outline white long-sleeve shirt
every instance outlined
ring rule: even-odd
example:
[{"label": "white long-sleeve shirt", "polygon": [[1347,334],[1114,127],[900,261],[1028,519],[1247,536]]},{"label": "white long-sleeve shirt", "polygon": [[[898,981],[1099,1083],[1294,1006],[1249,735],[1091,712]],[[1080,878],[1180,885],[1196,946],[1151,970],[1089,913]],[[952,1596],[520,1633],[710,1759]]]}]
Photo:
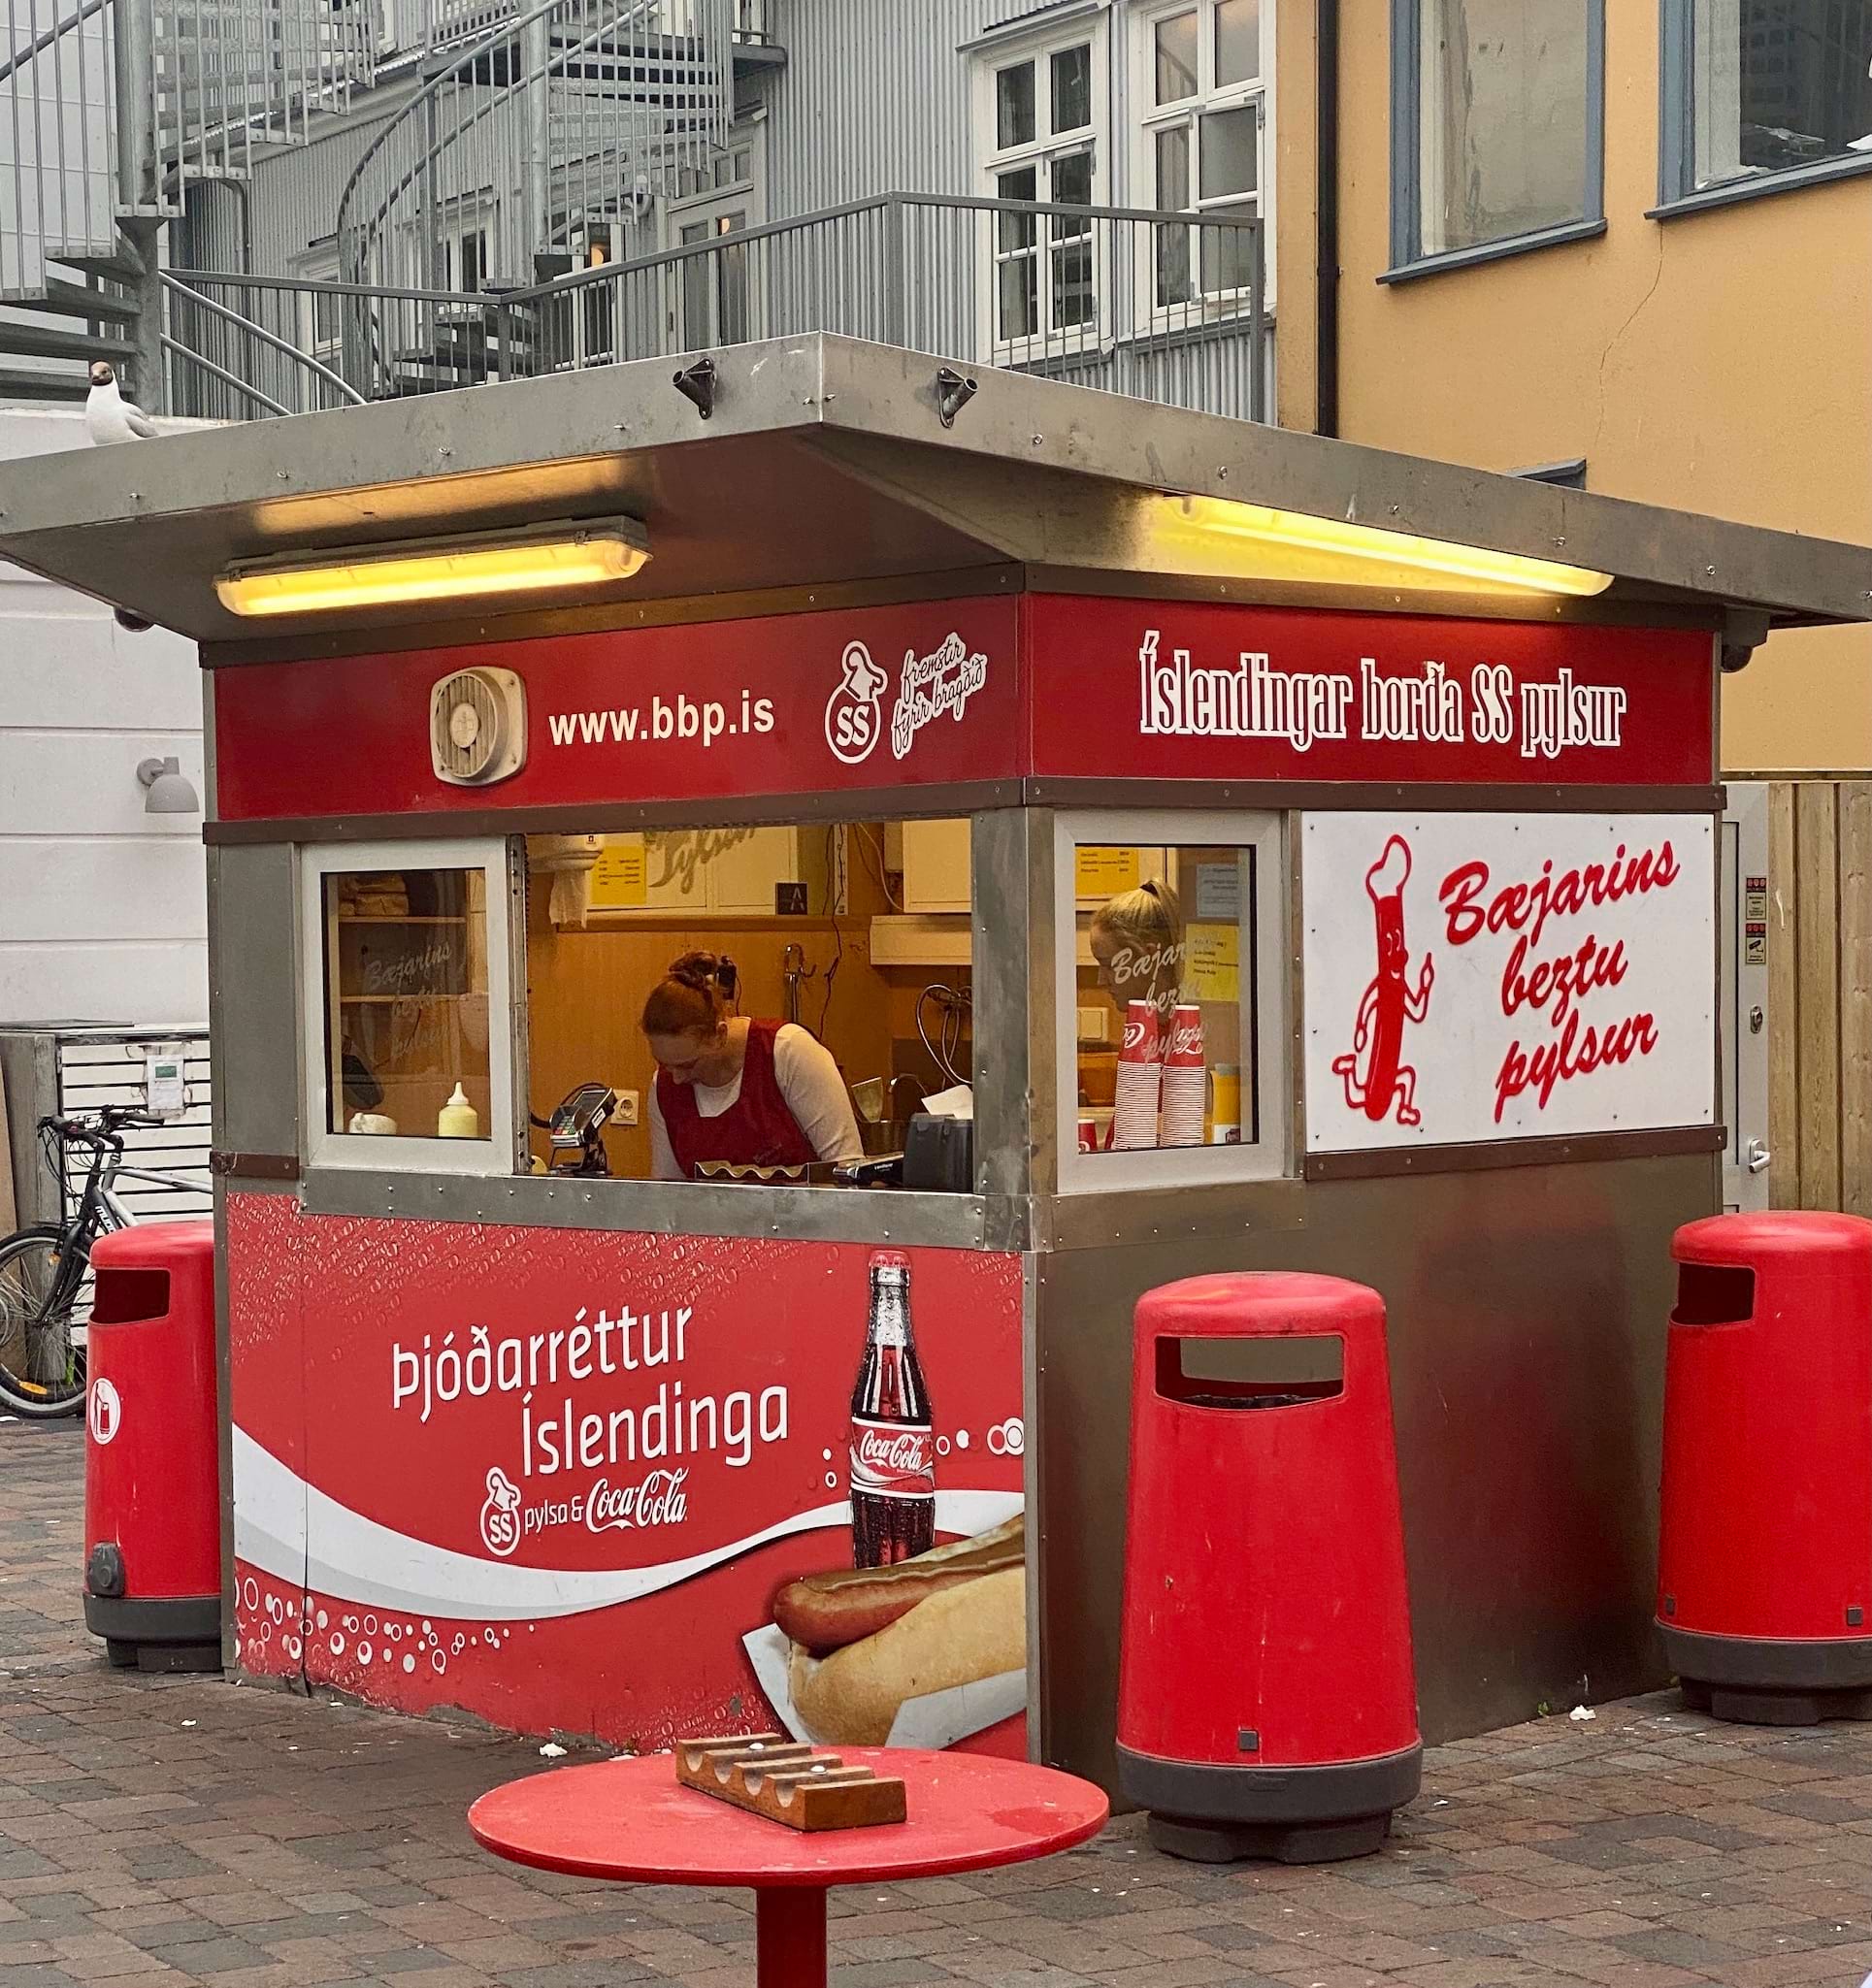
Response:
[{"label": "white long-sleeve shirt", "polygon": [[[805,1027],[788,1022],[776,1031],[773,1047],[775,1080],[790,1113],[822,1161],[843,1162],[862,1158],[864,1151],[851,1101],[831,1052]],[[648,1102],[652,1179],[669,1180],[682,1179],[668,1134],[655,1087],[652,1083]],[[734,1106],[741,1093],[742,1074],[739,1071],[727,1086],[691,1086],[701,1119],[718,1118]]]}]

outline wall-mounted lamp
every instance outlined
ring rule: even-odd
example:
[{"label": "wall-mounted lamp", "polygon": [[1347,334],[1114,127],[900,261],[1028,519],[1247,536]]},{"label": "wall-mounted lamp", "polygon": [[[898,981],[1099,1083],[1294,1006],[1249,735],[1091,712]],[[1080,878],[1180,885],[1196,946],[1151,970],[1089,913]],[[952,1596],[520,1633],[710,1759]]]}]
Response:
[{"label": "wall-mounted lamp", "polygon": [[179,760],[174,756],[165,758],[151,757],[141,761],[136,769],[137,778],[146,791],[144,809],[147,814],[200,814],[202,804],[194,786],[181,771]]},{"label": "wall-mounted lamp", "polygon": [[426,540],[411,540],[236,563],[217,576],[214,587],[224,608],[241,616],[282,616],[343,609],[601,587],[631,579],[650,559],[646,533],[637,520],[622,517]]}]

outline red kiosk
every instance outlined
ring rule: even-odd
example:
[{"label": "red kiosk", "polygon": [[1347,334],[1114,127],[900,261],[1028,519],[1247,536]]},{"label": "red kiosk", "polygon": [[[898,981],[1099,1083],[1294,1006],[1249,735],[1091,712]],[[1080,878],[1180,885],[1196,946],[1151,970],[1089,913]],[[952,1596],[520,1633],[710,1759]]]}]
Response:
[{"label": "red kiosk", "polygon": [[[1658,1406],[1673,1230],[1720,1204],[1716,687],[1774,624],[1863,616],[1872,585],[1865,553],[996,373],[945,426],[934,359],[818,336],[722,351],[706,413],[650,362],[57,458],[0,473],[0,555],[197,637],[206,667],[229,1665],[419,1712],[441,1708],[637,1746],[777,1723],[816,1743],[1026,1751],[1112,1781],[1133,1305],[1145,1288],[1214,1270],[1324,1271],[1385,1298],[1425,1737],[1486,1728],[1588,1674],[1608,1693],[1658,1678],[1650,1626]],[[659,1179],[642,1002],[673,956],[701,948],[737,962],[741,1012],[818,1033],[841,1067],[863,1149],[791,1178]],[[791,1585],[848,1565],[851,1404],[879,1251],[907,1262],[937,1548],[977,1543],[938,1582],[912,1562],[879,1613],[792,1607]],[[1114,1139],[1124,1017],[1133,997],[1193,1014],[1160,1105]]]}]

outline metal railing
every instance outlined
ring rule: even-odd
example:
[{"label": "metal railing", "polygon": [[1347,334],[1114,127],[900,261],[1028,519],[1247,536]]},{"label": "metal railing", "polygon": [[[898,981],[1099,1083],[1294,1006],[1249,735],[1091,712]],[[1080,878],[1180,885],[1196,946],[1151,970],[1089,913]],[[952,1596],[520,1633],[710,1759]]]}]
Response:
[{"label": "metal railing", "polygon": [[[170,327],[181,342],[234,368],[234,351],[261,370],[244,375],[296,411],[338,404],[329,382],[288,363],[276,344],[313,354],[358,397],[374,400],[641,358],[670,358],[759,339],[827,330],[983,366],[1044,374],[1147,401],[1254,419],[1266,418],[1267,347],[1261,224],[1145,211],[915,195],[889,195],[529,285],[480,292],[176,272],[174,287],[220,305],[272,338],[247,342],[227,322]],[[241,412],[177,402],[177,412]]]},{"label": "metal railing", "polygon": [[103,5],[85,7],[69,0],[8,0],[9,58],[0,80],[0,292],[34,292],[45,279],[47,245],[102,255],[115,244],[117,158],[111,126],[116,73],[109,15]]}]

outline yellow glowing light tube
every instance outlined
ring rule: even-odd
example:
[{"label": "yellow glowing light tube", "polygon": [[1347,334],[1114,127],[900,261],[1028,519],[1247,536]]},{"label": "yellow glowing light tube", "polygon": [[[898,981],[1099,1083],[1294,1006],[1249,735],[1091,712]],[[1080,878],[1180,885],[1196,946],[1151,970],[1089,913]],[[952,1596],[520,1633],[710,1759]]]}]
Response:
[{"label": "yellow glowing light tube", "polygon": [[237,616],[267,617],[608,586],[631,579],[650,558],[646,536],[636,519],[614,518],[508,532],[370,546],[237,563],[216,577],[215,590],[223,606]]},{"label": "yellow glowing light tube", "polygon": [[1191,497],[1170,503],[1171,532],[1187,549],[1199,539],[1214,550],[1217,540],[1232,541],[1232,552],[1242,553],[1250,544],[1249,568],[1257,577],[1327,584],[1400,586],[1446,591],[1591,597],[1610,587],[1613,575],[1580,567],[1390,531],[1363,524],[1224,500]]}]

